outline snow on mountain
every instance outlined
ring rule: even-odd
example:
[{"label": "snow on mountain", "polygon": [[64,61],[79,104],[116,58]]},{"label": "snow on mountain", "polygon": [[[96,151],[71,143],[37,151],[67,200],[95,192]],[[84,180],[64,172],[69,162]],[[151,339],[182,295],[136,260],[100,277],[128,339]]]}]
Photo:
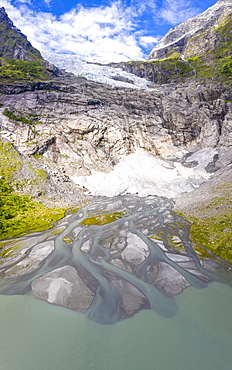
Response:
[{"label": "snow on mountain", "polygon": [[202,13],[201,13],[170,29],[166,35],[160,40],[148,56],[148,60],[158,60],[163,58],[167,58],[171,50],[173,52],[175,51],[180,53],[180,55],[184,56],[184,51],[187,44],[189,40],[200,35],[202,33],[204,33],[212,27],[217,28],[219,21],[219,23],[223,22],[223,19],[231,14],[232,10],[232,0],[218,0],[215,4]]},{"label": "snow on mountain", "polygon": [[88,189],[92,195],[110,196],[114,196],[127,193],[136,194],[140,196],[157,195],[170,198],[174,198],[185,192],[189,192],[200,186],[210,175],[206,170],[208,164],[212,162],[214,157],[217,152],[214,148],[205,148],[198,151],[187,158],[184,166],[179,160],[185,153],[181,151],[176,154],[176,161],[168,161],[152,155],[140,148],[137,148],[136,152],[125,157],[118,163],[110,173],[106,173],[93,171],[90,176],[81,176],[72,178],[73,182]]},{"label": "snow on mountain", "polygon": [[144,79],[122,70],[120,68],[116,68],[110,67],[106,65],[101,65],[89,62],[75,55],[61,54],[56,54],[52,53],[42,52],[43,57],[51,63],[57,66],[58,68],[63,69],[76,75],[81,76],[94,81],[108,84],[112,86],[124,87],[147,90],[153,87],[150,83]]}]

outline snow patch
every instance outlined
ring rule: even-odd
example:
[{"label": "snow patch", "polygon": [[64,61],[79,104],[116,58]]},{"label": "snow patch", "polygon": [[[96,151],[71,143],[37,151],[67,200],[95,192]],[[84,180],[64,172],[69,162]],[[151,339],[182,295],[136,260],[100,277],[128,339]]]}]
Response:
[{"label": "snow patch", "polygon": [[136,152],[125,157],[118,163],[110,173],[106,173],[93,171],[90,176],[85,176],[73,177],[72,181],[82,187],[87,188],[92,195],[109,196],[115,196],[126,193],[137,194],[141,196],[156,195],[172,198],[176,197],[182,193],[192,191],[203,182],[210,177],[205,168],[207,164],[213,161],[214,155],[218,152],[212,148],[202,149],[190,156],[186,162],[191,162],[195,161],[196,165],[190,168],[183,165],[178,161],[170,163],[166,160],[154,156],[139,147]]}]

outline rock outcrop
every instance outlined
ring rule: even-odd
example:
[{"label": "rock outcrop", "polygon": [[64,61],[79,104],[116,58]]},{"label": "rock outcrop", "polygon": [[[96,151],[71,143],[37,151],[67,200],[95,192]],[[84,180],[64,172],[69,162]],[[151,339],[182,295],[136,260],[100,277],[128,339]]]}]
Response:
[{"label": "rock outcrop", "polygon": [[153,83],[164,84],[177,84],[194,80],[198,80],[201,85],[204,80],[213,80],[219,82],[224,82],[226,77],[231,77],[232,73],[232,64],[231,60],[232,50],[232,5],[230,1],[226,0],[220,0],[213,6],[201,14],[171,29],[161,40],[152,51],[149,55],[147,61],[134,61],[118,63],[111,63],[110,67],[120,68],[124,71],[132,73]]}]

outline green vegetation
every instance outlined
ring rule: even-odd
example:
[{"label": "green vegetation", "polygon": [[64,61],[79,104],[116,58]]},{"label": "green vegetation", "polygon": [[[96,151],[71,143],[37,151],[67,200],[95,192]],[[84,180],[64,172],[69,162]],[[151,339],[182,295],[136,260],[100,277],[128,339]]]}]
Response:
[{"label": "green vegetation", "polygon": [[225,77],[229,77],[232,76],[232,58],[231,56],[230,60],[224,62],[220,70],[220,71]]},{"label": "green vegetation", "polygon": [[201,246],[205,247],[210,250],[215,254],[231,262],[232,262],[232,247],[231,243],[232,237],[232,226],[231,228],[232,213],[228,215],[226,211],[225,214],[218,217],[211,217],[207,218],[203,221],[195,218],[189,218],[192,222],[191,231],[191,238],[193,243],[193,247],[198,251]]},{"label": "green vegetation", "polygon": [[85,219],[81,222],[81,224],[86,225],[99,225],[99,226],[107,224],[115,221],[125,216],[125,212],[115,212],[111,214],[105,214],[89,217]]},{"label": "green vegetation", "polygon": [[47,174],[45,170],[41,169],[34,169],[35,176],[40,179],[44,181],[47,179]]},{"label": "green vegetation", "polygon": [[232,16],[230,15],[222,22],[215,28],[215,33],[216,31],[219,35],[221,41],[216,50],[216,57],[220,58],[221,57],[225,57],[230,56],[232,52],[231,48],[232,42]]},{"label": "green vegetation", "polygon": [[167,55],[168,59],[173,59],[171,58],[178,59],[179,59],[180,55],[181,54],[171,48],[168,53]]},{"label": "green vegetation", "polygon": [[8,183],[12,180],[14,173],[18,172],[22,167],[22,160],[20,155],[12,146],[9,142],[2,142],[0,139],[0,178],[6,180],[4,181]]},{"label": "green vegetation", "polygon": [[17,122],[18,119],[12,112],[6,109],[5,109],[2,114],[13,120],[16,120]]},{"label": "green vegetation", "polygon": [[[22,233],[44,230],[51,227],[55,221],[63,217],[66,210],[64,209],[48,209],[41,204],[33,201],[30,197],[21,195],[14,192],[12,185],[14,182],[14,176],[22,167],[22,161],[20,156],[10,143],[0,141],[0,239],[15,236]],[[44,181],[46,178],[46,172],[39,169],[34,169],[36,175]]]},{"label": "green vegetation", "polygon": [[209,55],[207,56],[199,56],[191,58],[187,60],[191,65],[194,69],[197,76],[201,78],[213,78],[219,81],[224,81],[226,76],[227,77],[232,77],[232,56],[217,58],[212,58],[214,57]]},{"label": "green vegetation", "polygon": [[173,58],[173,57],[166,60],[159,61],[158,63],[167,71],[178,77],[179,76],[193,74],[193,70],[192,66],[188,63],[178,58]]},{"label": "green vegetation", "polygon": [[12,69],[28,74],[32,76],[35,75],[35,77],[38,73],[38,67],[40,70],[41,66],[40,63],[35,61],[26,62],[26,61],[14,59],[11,59],[6,62],[12,67]]},{"label": "green vegetation", "polygon": [[[207,249],[219,256],[232,262],[232,202],[231,198],[232,184],[225,184],[212,190],[212,198],[206,204],[206,202],[195,210],[193,216],[191,213],[184,212],[183,216],[191,222],[190,234],[194,249],[203,256],[207,255]],[[220,196],[213,196],[217,192],[224,194]]]},{"label": "green vegetation", "polygon": [[25,117],[20,116],[21,114],[21,113],[16,111],[14,112],[10,111],[7,109],[6,109],[1,113],[6,116],[11,120],[16,122],[20,122],[24,124],[26,124],[33,125],[38,124],[43,122],[38,121],[38,115],[27,115],[32,119],[29,119]]},{"label": "green vegetation", "polygon": [[32,201],[29,197],[25,196],[21,196],[14,193],[11,187],[2,179],[0,179],[0,239],[14,236],[22,233],[26,233],[30,232],[39,231],[52,227],[53,223],[57,220],[64,216],[64,210],[60,209],[48,209],[39,203]]},{"label": "green vegetation", "polygon": [[14,55],[20,55],[24,57],[24,59],[28,60],[41,61],[42,58],[40,52],[36,49],[28,42],[27,38],[10,26],[8,22],[3,20],[0,24],[1,51],[1,54],[4,58],[9,59],[14,57]]},{"label": "green vegetation", "polygon": [[22,60],[12,59],[8,59],[0,58],[0,76],[2,82],[9,82],[13,80],[25,81],[30,81],[45,80],[48,78],[46,68],[42,66],[40,62],[36,61],[32,61],[28,62]]},{"label": "green vegetation", "polygon": [[63,238],[63,240],[66,244],[70,244],[74,242],[73,241],[70,237],[66,236]]},{"label": "green vegetation", "polygon": [[166,83],[173,82],[177,82],[183,80],[183,78],[189,78],[189,76],[193,76],[195,74],[195,70],[193,66],[189,63],[181,59],[174,53],[167,59],[144,62],[145,61],[133,61],[126,63],[134,68],[131,70],[136,73],[138,76],[142,77],[146,76],[150,80],[161,84]]},{"label": "green vegetation", "polygon": [[203,56],[196,56],[188,59],[184,61],[180,59],[173,58],[157,61],[145,62],[155,65],[161,69],[161,75],[159,76],[160,82],[165,82],[178,81],[185,80],[194,75],[194,79],[214,79],[220,82],[226,81],[227,83],[231,81],[232,73],[232,56],[229,56],[218,58],[213,57],[213,55],[205,55]]}]

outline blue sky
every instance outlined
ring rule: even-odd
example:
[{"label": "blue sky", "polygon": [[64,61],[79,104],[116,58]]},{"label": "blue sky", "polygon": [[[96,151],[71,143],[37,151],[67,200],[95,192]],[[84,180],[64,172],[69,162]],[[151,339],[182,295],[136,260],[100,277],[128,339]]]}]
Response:
[{"label": "blue sky", "polygon": [[140,60],[145,59],[157,42],[169,29],[191,17],[197,15],[216,3],[216,0],[127,0],[116,1],[98,0],[93,1],[59,0],[0,0],[0,6],[4,6],[9,16],[17,27],[25,34],[33,45],[41,51],[70,54],[74,54],[87,59],[109,62],[114,61]]}]

